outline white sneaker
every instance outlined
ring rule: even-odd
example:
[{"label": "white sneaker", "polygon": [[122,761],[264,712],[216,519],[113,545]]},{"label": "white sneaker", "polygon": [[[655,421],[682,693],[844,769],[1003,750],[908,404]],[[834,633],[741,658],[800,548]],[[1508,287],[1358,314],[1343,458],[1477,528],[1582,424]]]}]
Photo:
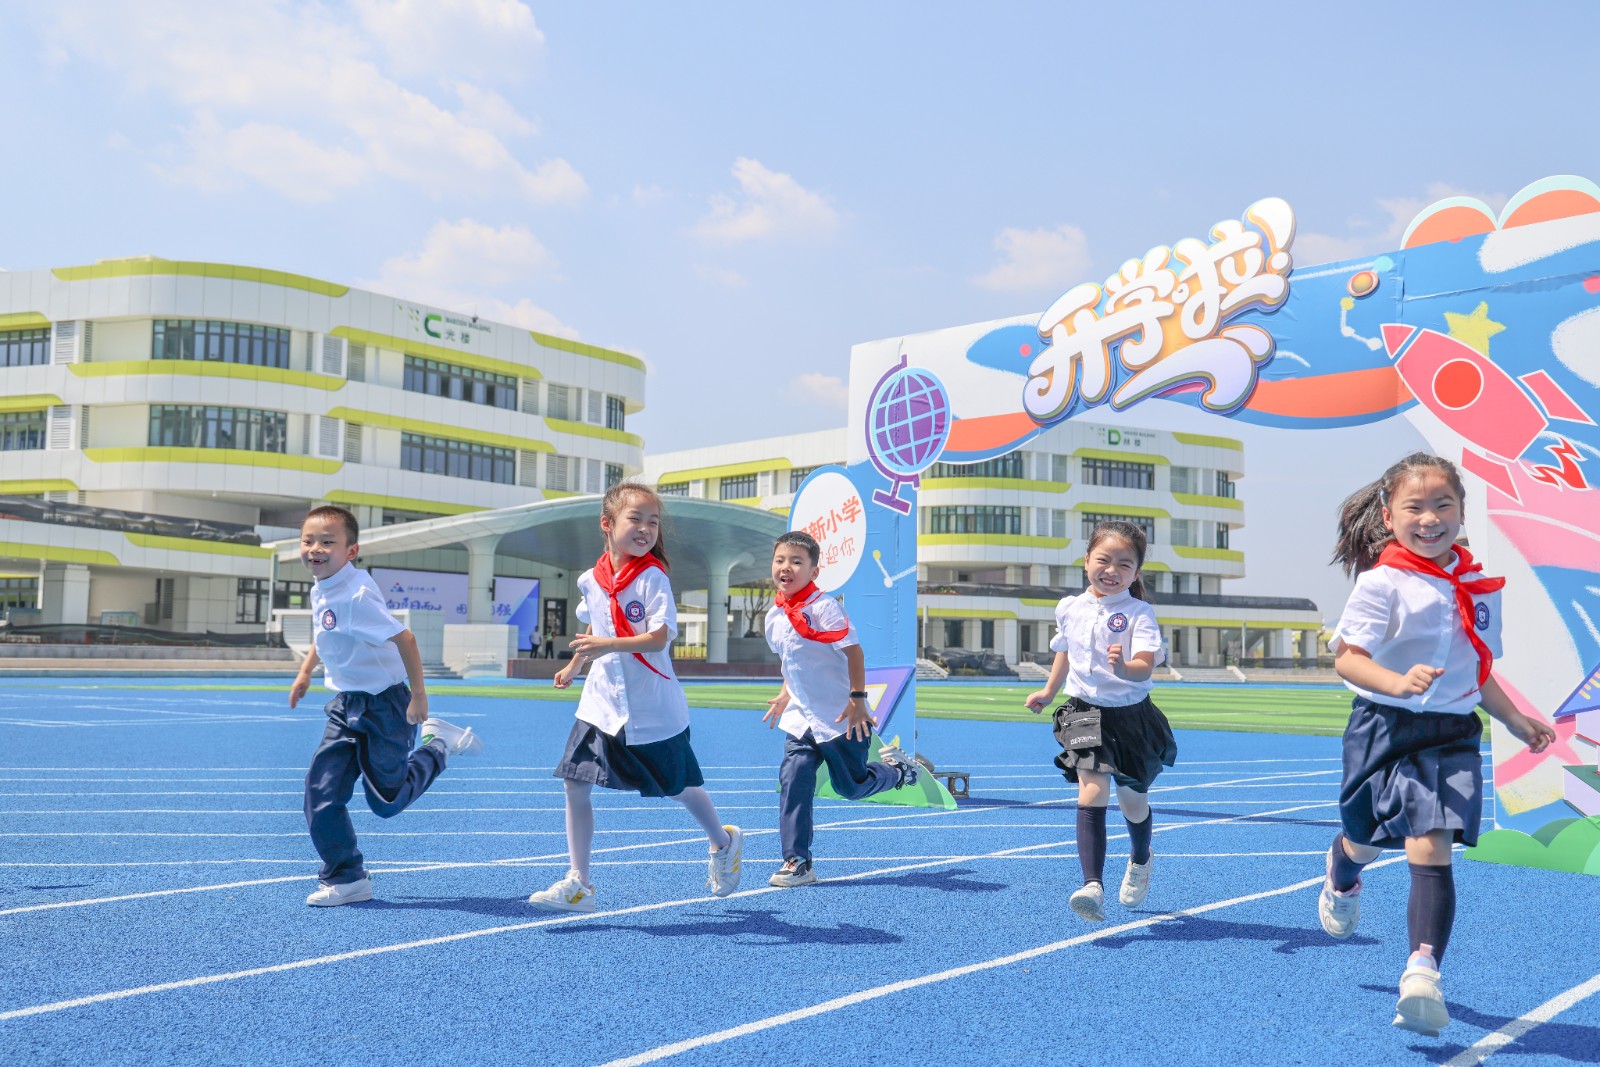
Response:
[{"label": "white sneaker", "polygon": [[529,904],[541,909],[577,913],[591,913],[596,910],[595,893],[593,885],[585,886],[576,870],[569,870],[563,878],[548,889],[531,894],[528,898]]},{"label": "white sneaker", "polygon": [[1135,907],[1143,903],[1148,892],[1153,862],[1153,853],[1150,860],[1142,865],[1129,860],[1119,894],[1119,900],[1124,906]]},{"label": "white sneaker", "polygon": [[1409,962],[1400,979],[1396,1015],[1391,1025],[1431,1037],[1437,1036],[1451,1020],[1443,997],[1439,970],[1431,966],[1431,957],[1414,958],[1414,962]]},{"label": "white sneaker", "polygon": [[[1361,880],[1358,876],[1356,884],[1347,891],[1342,892],[1335,889],[1332,882],[1333,854],[1331,847],[1326,858],[1327,874],[1318,900],[1318,911],[1322,927],[1329,936],[1341,940],[1349,938],[1355,930],[1359,920]],[[1333,847],[1339,847],[1337,841]]]},{"label": "white sneaker", "polygon": [[430,717],[422,724],[419,744],[424,745],[436,740],[441,742],[447,754],[477,755],[481,753],[484,746],[482,741],[470,728],[462,728],[442,720]]},{"label": "white sneaker", "polygon": [[916,760],[906,753],[897,744],[885,744],[878,752],[878,761],[898,771],[901,779],[895,788],[901,788],[917,783],[920,768]]},{"label": "white sneaker", "polygon": [[1073,911],[1086,920],[1093,922],[1105,922],[1103,886],[1098,882],[1089,882],[1070,895],[1069,905]]},{"label": "white sneaker", "polygon": [[372,900],[373,896],[370,877],[364,877],[352,882],[339,884],[319,882],[319,888],[306,897],[306,904],[321,907],[329,907]]},{"label": "white sneaker", "polygon": [[725,824],[724,828],[729,834],[731,839],[729,845],[723,849],[711,852],[708,863],[707,887],[715,897],[726,897],[738,888],[742,875],[742,854],[743,832],[739,827]]}]

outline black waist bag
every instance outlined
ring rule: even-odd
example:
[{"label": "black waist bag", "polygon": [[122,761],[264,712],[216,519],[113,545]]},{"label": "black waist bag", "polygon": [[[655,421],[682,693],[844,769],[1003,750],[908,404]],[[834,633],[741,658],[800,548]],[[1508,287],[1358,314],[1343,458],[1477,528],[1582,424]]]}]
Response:
[{"label": "black waist bag", "polygon": [[1077,705],[1069,703],[1057,709],[1055,736],[1065,750],[1081,750],[1097,748],[1101,745],[1101,711],[1098,707]]}]

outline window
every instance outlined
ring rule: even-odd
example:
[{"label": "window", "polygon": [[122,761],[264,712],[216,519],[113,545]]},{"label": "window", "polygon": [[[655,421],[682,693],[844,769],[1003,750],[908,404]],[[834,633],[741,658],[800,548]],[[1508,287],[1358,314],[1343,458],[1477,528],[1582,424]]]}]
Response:
[{"label": "window", "polygon": [[980,621],[980,647],[987,650],[993,650],[995,646],[995,621],[986,619]]},{"label": "window", "polygon": [[268,583],[264,580],[256,579],[239,579],[237,584],[236,615],[236,623],[264,623],[267,619]]},{"label": "window", "polygon": [[506,409],[516,409],[517,379],[513,376],[501,375],[408,355],[405,359],[403,386],[405,390]]},{"label": "window", "polygon": [[1195,520],[1179,519],[1173,519],[1170,523],[1170,533],[1171,543],[1178,546],[1190,547],[1195,546],[1197,534],[1196,529],[1197,524]]},{"label": "window", "polygon": [[273,606],[274,610],[303,609],[309,607],[309,597],[312,583],[308,581],[279,581],[274,589]]},{"label": "window", "polygon": [[39,449],[45,448],[46,411],[0,413],[0,451]]},{"label": "window", "polygon": [[290,331],[283,328],[244,323],[203,320],[156,320],[153,324],[152,360],[185,360],[234,363],[288,369],[290,360]]},{"label": "window", "polygon": [[604,467],[604,489],[608,490],[622,481],[624,476],[623,466],[616,464],[606,463]]},{"label": "window", "polygon": [[947,647],[959,648],[964,647],[964,621],[957,619],[948,619],[944,621],[945,643]]},{"label": "window", "polygon": [[547,384],[547,417],[563,420],[569,420],[569,413],[570,391],[565,385]]},{"label": "window", "polygon": [[515,450],[475,443],[408,433],[402,433],[402,469],[415,472],[507,484],[515,481]]},{"label": "window", "polygon": [[1215,547],[1219,549],[1229,549],[1230,528],[1225,523],[1216,523],[1216,530]]},{"label": "window", "polygon": [[1235,493],[1235,484],[1226,472],[1216,471],[1216,496],[1234,499]]},{"label": "window", "polygon": [[1190,580],[1191,576],[1187,574],[1179,572],[1173,572],[1171,578],[1171,585],[1173,594],[1187,594],[1190,590],[1191,582]]},{"label": "window", "polygon": [[623,398],[607,395],[605,402],[605,426],[609,429],[620,431],[625,430],[626,408]]},{"label": "window", "polygon": [[689,482],[675,482],[673,483],[658,483],[656,492],[661,496],[687,497],[689,492]]},{"label": "window", "polygon": [[793,493],[798,491],[801,485],[810,474],[817,470],[817,466],[791,468],[789,482],[789,492]]},{"label": "window", "polygon": [[440,513],[433,513],[384,507],[382,511],[380,524],[385,527],[398,524],[423,520],[440,517]]},{"label": "window", "polygon": [[37,603],[37,577],[9,577],[0,579],[0,612],[4,612],[12,608],[34,608]]},{"label": "window", "polygon": [[1155,524],[1154,519],[1149,517],[1137,517],[1124,515],[1084,512],[1082,516],[1082,536],[1086,539],[1090,537],[1095,526],[1101,522],[1120,521],[1130,523],[1140,528],[1145,534],[1148,541],[1154,543]]},{"label": "window", "polygon": [[1023,453],[1018,450],[1005,455],[978,463],[968,464],[934,463],[926,475],[934,479],[943,478],[959,478],[974,477],[1008,479],[1021,479],[1025,477]]},{"label": "window", "polygon": [[150,411],[149,445],[159,447],[189,447],[234,449],[262,452],[286,453],[286,413],[247,408],[209,406],[152,405]]},{"label": "window", "polygon": [[1018,507],[968,505],[964,506],[934,507],[926,509],[928,534],[1022,534],[1022,509]]},{"label": "window", "polygon": [[48,327],[36,329],[8,330],[0,331],[0,367],[38,365],[48,364],[51,331]]},{"label": "window", "polygon": [[719,499],[724,500],[746,499],[757,496],[757,474],[751,474],[728,477],[724,477],[720,480]]},{"label": "window", "polygon": [[1172,466],[1169,471],[1170,489],[1173,493],[1193,493],[1200,481],[1199,476],[1200,472],[1194,468],[1178,466]]},{"label": "window", "polygon": [[1154,488],[1154,464],[1086,458],[1082,462],[1084,484],[1147,490]]}]

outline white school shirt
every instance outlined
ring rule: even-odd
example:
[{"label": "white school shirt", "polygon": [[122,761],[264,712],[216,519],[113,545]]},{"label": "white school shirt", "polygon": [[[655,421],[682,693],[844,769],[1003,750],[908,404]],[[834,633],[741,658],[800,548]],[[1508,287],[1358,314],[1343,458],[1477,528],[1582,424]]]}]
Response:
[{"label": "white school shirt", "polygon": [[827,593],[819,593],[801,609],[804,616],[814,629],[825,631],[847,629],[847,634],[835,643],[813,641],[799,634],[781,607],[774,605],[768,612],[763,626],[768,646],[780,656],[780,669],[791,698],[778,723],[783,732],[798,738],[809,729],[818,742],[831,740],[843,734],[843,725],[834,720],[848,705],[851,688],[844,649],[859,644],[858,636],[841,603]]},{"label": "white school shirt", "polygon": [[407,629],[387,610],[385,598],[372,576],[348,562],[330,577],[314,581],[310,596],[313,641],[324,670],[325,686],[332,691],[378,693],[408,679],[398,649],[389,639]]},{"label": "white school shirt", "polygon": [[[1451,583],[1441,578],[1381,565],[1359,574],[1329,646],[1336,653],[1346,644],[1369,652],[1377,664],[1402,675],[1419,663],[1445,669],[1423,693],[1402,698],[1370,692],[1346,680],[1345,685],[1354,693],[1380,704],[1416,711],[1469,714],[1481,699],[1478,681],[1479,658],[1463,628]],[[1500,593],[1472,594],[1476,634],[1496,659],[1502,654]]]},{"label": "white school shirt", "polygon": [[[687,698],[673,671],[668,647],[641,655],[662,674],[656,674],[639,662],[631,652],[606,653],[591,661],[575,717],[614,737],[625,727],[627,744],[644,744],[668,739],[689,728]],[[618,599],[637,636],[665,627],[671,640],[677,636],[676,609],[670,581],[665,571],[652,567],[642,572],[618,594]],[[588,624],[595,635],[616,637],[608,595],[594,579],[592,568],[578,578],[580,598],[576,611],[579,621]]]},{"label": "white school shirt", "polygon": [[1057,633],[1050,643],[1052,651],[1067,653],[1069,669],[1064,684],[1065,693],[1101,707],[1121,707],[1141,702],[1153,688],[1153,680],[1132,681],[1118,677],[1108,665],[1107,650],[1111,644],[1121,644],[1124,661],[1141,652],[1155,652],[1154,664],[1159,665],[1165,659],[1160,628],[1153,607],[1126,591],[1110,596],[1097,597],[1091,588],[1076,596],[1061,599],[1055,609]]}]

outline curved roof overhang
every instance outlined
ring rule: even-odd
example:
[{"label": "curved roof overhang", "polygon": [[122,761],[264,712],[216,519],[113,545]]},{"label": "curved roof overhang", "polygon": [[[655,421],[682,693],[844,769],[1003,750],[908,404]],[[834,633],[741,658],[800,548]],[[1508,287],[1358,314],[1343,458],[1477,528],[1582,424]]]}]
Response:
[{"label": "curved roof overhang", "polygon": [[[498,536],[495,554],[533,561],[578,573],[593,565],[603,545],[599,528],[599,496],[591,495],[540,501],[507,508],[422,520],[363,531],[360,556],[367,564],[386,555],[440,547],[464,547],[470,542]],[[788,528],[786,517],[750,506],[675,496],[667,499],[663,535],[675,589],[707,589],[713,565],[725,567],[731,585],[769,578],[773,540]],[[267,543],[280,563],[299,560],[298,538]]]}]

